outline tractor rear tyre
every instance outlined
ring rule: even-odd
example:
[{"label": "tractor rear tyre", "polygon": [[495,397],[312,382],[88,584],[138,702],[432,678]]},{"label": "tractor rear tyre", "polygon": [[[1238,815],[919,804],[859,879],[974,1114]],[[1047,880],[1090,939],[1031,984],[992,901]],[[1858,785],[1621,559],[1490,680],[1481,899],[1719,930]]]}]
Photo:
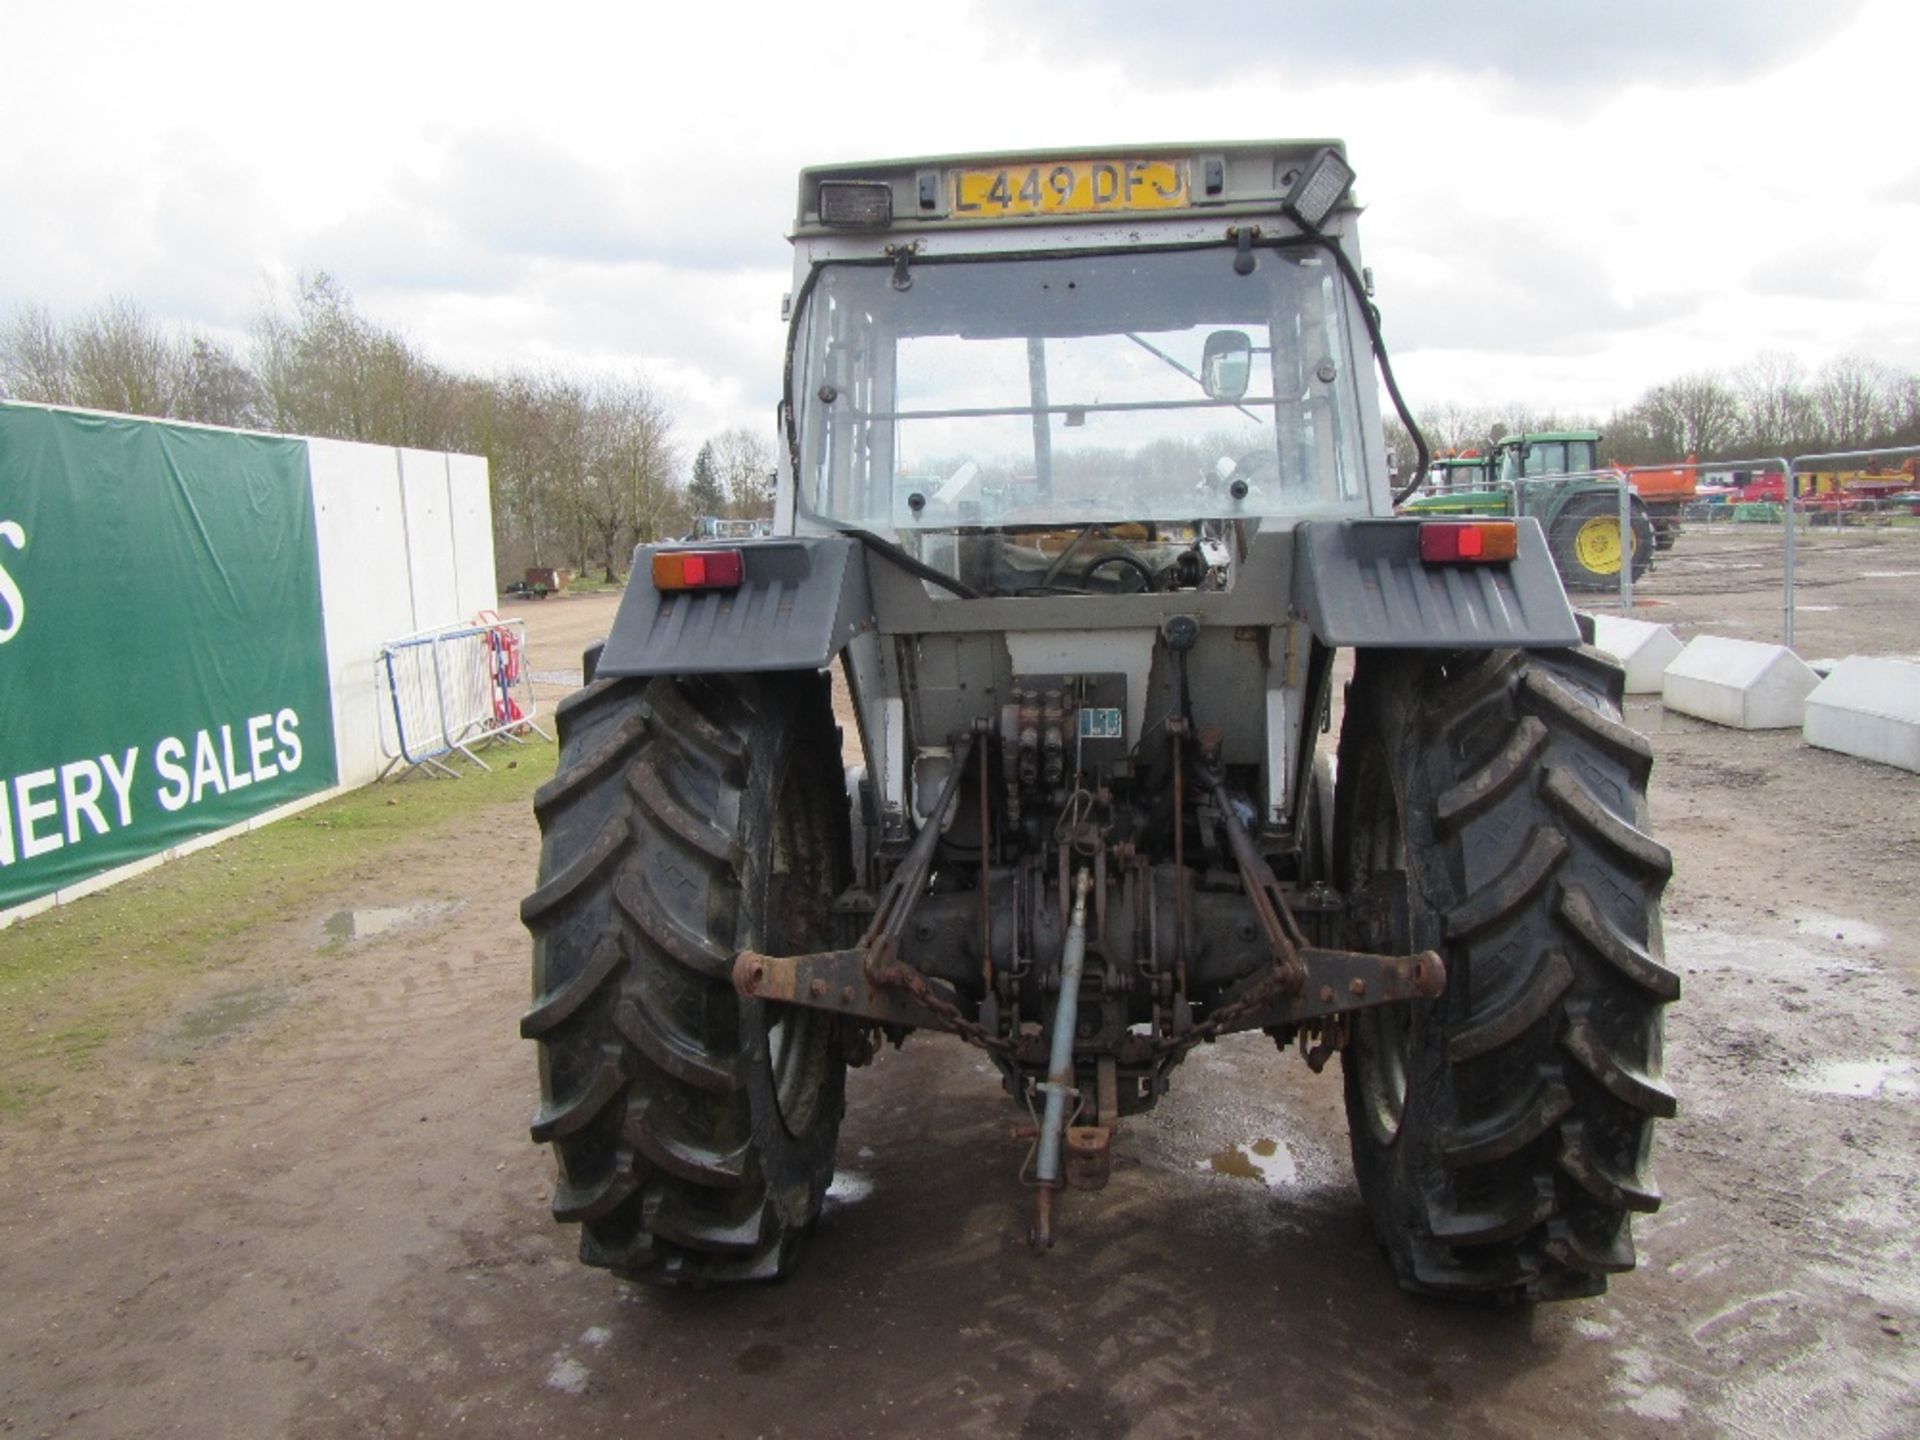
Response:
[{"label": "tractor rear tyre", "polygon": [[559,769],[534,800],[543,836],[537,889],[523,902],[522,917],[534,937],[533,1003],[521,1031],[538,1042],[542,1103],[531,1132],[556,1151],[555,1219],[581,1225],[580,1258],[633,1278],[697,1284],[776,1277],[791,1268],[830,1182],[844,1097],[844,1057],[832,1016],[741,999],[730,982],[735,952],[793,953],[832,947],[831,904],[848,879],[848,832],[837,736],[823,679],[810,675],[596,680],[558,707]]},{"label": "tractor rear tyre", "polygon": [[1437,655],[1427,652],[1362,652],[1350,687],[1340,746],[1335,845],[1338,880],[1361,914],[1364,949],[1438,949],[1447,964],[1447,990],[1437,999],[1358,1013],[1343,1055],[1351,1144],[1361,1193],[1401,1286],[1416,1292],[1509,1303],[1600,1294],[1609,1274],[1634,1267],[1629,1217],[1661,1202],[1647,1168],[1654,1119],[1674,1115],[1675,1099],[1661,1079],[1663,1005],[1679,996],[1679,978],[1663,964],[1658,902],[1671,870],[1668,852],[1648,836],[1645,788],[1652,757],[1647,741],[1620,722],[1621,668],[1584,644],[1576,649]]},{"label": "tractor rear tyre", "polygon": [[[1553,518],[1547,538],[1554,562],[1567,589],[1589,591],[1613,589],[1618,587],[1622,555],[1617,499],[1599,490],[1573,495]],[[1632,533],[1633,581],[1639,581],[1650,566],[1657,546],[1654,527],[1638,497],[1631,500],[1629,522]]]}]

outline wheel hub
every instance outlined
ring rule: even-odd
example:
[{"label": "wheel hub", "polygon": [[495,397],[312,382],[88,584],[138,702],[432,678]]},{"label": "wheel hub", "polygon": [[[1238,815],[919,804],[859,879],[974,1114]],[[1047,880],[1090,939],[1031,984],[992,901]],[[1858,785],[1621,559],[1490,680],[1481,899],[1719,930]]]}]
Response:
[{"label": "wheel hub", "polygon": [[1590,572],[1601,574],[1614,574],[1620,570],[1622,553],[1618,521],[1608,517],[1593,517],[1584,522],[1575,534],[1574,545],[1576,557],[1582,566]]}]

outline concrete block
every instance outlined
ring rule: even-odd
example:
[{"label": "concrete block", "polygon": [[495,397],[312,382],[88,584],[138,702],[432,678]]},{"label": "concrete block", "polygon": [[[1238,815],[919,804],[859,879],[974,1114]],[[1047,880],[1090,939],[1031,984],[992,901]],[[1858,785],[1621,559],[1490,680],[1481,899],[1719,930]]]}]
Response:
[{"label": "concrete block", "polygon": [[1818,682],[1812,670],[1787,647],[1716,636],[1698,636],[1665,669],[1661,692],[1663,704],[1669,709],[1723,725],[1744,729],[1799,728],[1803,722],[1806,698]]},{"label": "concrete block", "polygon": [[1661,692],[1664,673],[1668,666],[1683,650],[1683,645],[1670,627],[1618,616],[1592,614],[1595,646],[1621,662],[1626,672],[1625,691],[1630,694],[1656,694]]},{"label": "concrete block", "polygon": [[1809,744],[1920,773],[1920,664],[1892,658],[1855,656],[1844,659],[1807,697],[1802,734]]}]

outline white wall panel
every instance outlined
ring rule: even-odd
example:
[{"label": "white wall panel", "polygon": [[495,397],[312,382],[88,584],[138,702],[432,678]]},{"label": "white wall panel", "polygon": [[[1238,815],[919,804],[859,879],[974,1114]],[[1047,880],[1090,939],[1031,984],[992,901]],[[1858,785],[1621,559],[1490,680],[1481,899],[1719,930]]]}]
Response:
[{"label": "white wall panel", "polygon": [[374,780],[384,763],[379,746],[375,667],[379,644],[415,629],[399,461],[392,448],[313,438],[308,443],[318,541],[321,584],[340,784],[353,787]]},{"label": "white wall panel", "polygon": [[478,611],[495,609],[498,605],[488,467],[484,457],[451,454],[447,456],[451,513],[451,531],[457,596],[462,619],[471,619]]},{"label": "white wall panel", "polygon": [[404,449],[398,451],[402,485],[415,631],[455,623],[471,618],[460,607],[455,566],[447,456],[443,453]]}]

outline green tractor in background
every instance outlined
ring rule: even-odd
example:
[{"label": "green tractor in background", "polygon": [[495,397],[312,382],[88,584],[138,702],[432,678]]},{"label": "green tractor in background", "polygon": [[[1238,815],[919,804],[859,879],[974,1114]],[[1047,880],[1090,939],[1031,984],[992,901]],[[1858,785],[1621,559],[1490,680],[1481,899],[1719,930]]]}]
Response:
[{"label": "green tractor in background", "polygon": [[[1621,480],[1606,478],[1597,462],[1598,431],[1550,431],[1506,435],[1496,443],[1490,456],[1469,455],[1436,460],[1422,494],[1401,507],[1404,513],[1424,515],[1529,516],[1538,518],[1562,581],[1569,590],[1607,590],[1618,586],[1623,554],[1619,517]],[[1654,527],[1640,496],[1628,497],[1633,580],[1639,580],[1651,564],[1656,545]]]}]

